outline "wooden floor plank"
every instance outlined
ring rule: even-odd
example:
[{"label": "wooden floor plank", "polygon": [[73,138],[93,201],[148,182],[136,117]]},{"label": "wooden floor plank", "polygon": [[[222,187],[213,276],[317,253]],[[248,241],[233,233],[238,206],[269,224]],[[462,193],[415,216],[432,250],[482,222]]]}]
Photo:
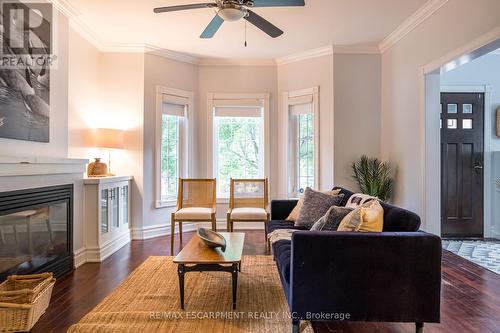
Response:
[{"label": "wooden floor plank", "polygon": [[[135,241],[116,252],[101,264],[93,263],[86,264],[67,276],[58,280],[54,290],[50,307],[31,332],[65,332],[70,325],[77,322],[110,293],[136,268],[148,257],[169,255],[169,236],[143,241]],[[465,333],[469,332],[494,333],[500,332],[500,276],[447,251],[443,251],[443,280],[441,314],[442,324],[425,324],[425,333]],[[390,323],[365,323],[330,322],[314,324],[316,333],[409,333],[415,331],[414,324]],[[266,249],[263,231],[246,231],[244,255],[264,255]],[[183,234],[185,244],[193,236],[193,232]],[[176,249],[178,249],[178,239],[176,239]]]}]

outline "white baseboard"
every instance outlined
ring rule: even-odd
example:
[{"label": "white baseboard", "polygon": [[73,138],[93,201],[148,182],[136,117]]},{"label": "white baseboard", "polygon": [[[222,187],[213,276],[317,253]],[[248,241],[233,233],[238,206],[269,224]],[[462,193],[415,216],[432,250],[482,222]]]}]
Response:
[{"label": "white baseboard", "polygon": [[[164,236],[171,234],[170,229],[170,224],[157,224],[159,225],[148,226],[141,228],[133,228],[131,231],[132,236],[132,240],[144,240]],[[264,222],[238,222],[234,224],[234,230],[264,230]],[[183,232],[195,231],[199,227],[204,227],[211,228],[211,222],[200,222],[196,223],[192,222],[184,222],[183,225]],[[225,231],[227,224],[226,220],[217,220],[217,229],[221,231]],[[179,233],[178,226],[176,224],[175,233]]]},{"label": "white baseboard", "polygon": [[74,251],[74,267],[75,269],[86,263],[86,250],[85,248],[81,248],[79,249]]},{"label": "white baseboard", "polygon": [[92,247],[86,248],[86,262],[101,262],[103,261],[118,250],[130,242],[130,234],[131,233],[127,232],[119,237],[105,244],[101,247]]},{"label": "white baseboard", "polygon": [[492,238],[500,239],[500,233],[492,229],[491,231],[490,229],[490,235],[486,235],[487,237]]}]

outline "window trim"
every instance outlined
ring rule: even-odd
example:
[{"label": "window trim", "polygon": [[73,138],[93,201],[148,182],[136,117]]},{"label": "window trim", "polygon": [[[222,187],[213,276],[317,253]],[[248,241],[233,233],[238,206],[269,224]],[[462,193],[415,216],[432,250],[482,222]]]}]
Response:
[{"label": "window trim", "polygon": [[286,145],[285,154],[285,158],[286,168],[284,186],[285,195],[290,198],[296,198],[298,195],[292,191],[291,177],[295,169],[292,165],[294,165],[290,160],[292,156],[289,148],[291,147],[291,135],[292,131],[290,127],[290,106],[302,104],[301,100],[308,98],[312,98],[312,113],[314,118],[313,125],[314,137],[313,135],[314,153],[314,188],[319,190],[320,184],[319,178],[320,172],[320,158],[319,153],[320,147],[319,104],[319,86],[315,86],[310,88],[284,92],[283,95],[283,109],[285,117],[284,126],[284,132]]},{"label": "window trim", "polygon": [[[263,140],[262,144],[264,149],[263,155],[264,159],[264,173],[263,178],[270,178],[270,111],[270,93],[208,93],[207,96],[207,177],[216,177],[215,173],[216,169],[214,156],[215,142],[215,127],[214,129],[215,108],[219,100],[228,101],[244,101],[253,100],[260,101],[263,108]],[[229,198],[227,197],[217,197],[217,203],[227,203]]]},{"label": "window trim", "polygon": [[186,111],[185,120],[184,124],[180,126],[180,136],[179,141],[181,145],[180,150],[180,154],[179,177],[189,177],[192,173],[194,163],[192,159],[193,153],[193,122],[194,96],[193,92],[161,86],[156,86],[155,143],[155,208],[159,209],[167,207],[172,207],[176,205],[177,199],[167,200],[161,200],[161,150],[162,126],[163,104],[164,100],[171,96],[173,104],[178,104],[179,98],[185,99],[187,101],[185,105]]}]

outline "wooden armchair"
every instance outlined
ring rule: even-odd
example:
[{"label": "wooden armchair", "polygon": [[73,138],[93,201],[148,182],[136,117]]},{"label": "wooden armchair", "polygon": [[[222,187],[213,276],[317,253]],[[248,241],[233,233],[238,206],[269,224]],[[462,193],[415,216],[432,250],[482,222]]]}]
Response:
[{"label": "wooden armchair", "polygon": [[[270,219],[268,193],[268,179],[231,179],[230,188],[230,198],[229,209],[227,213],[227,230],[232,232],[234,222],[263,222],[266,224]],[[267,243],[267,231],[266,226],[264,226],[266,239],[266,245]]]},{"label": "wooden armchair", "polygon": [[171,254],[173,255],[174,240],[175,234],[175,223],[179,222],[179,234],[180,246],[182,249],[182,222],[212,222],[212,230],[216,231],[216,179],[184,179],[180,178],[178,189],[177,207],[176,211],[171,214]]}]

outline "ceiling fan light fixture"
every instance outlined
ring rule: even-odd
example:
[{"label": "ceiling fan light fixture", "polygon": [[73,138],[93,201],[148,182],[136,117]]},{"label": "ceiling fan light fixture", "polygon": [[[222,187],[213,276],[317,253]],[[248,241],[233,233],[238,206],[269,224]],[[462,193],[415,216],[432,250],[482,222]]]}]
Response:
[{"label": "ceiling fan light fixture", "polygon": [[227,8],[223,8],[219,10],[217,14],[226,21],[232,22],[237,21],[243,18],[247,14],[245,10],[236,8],[232,8],[231,7]]}]

